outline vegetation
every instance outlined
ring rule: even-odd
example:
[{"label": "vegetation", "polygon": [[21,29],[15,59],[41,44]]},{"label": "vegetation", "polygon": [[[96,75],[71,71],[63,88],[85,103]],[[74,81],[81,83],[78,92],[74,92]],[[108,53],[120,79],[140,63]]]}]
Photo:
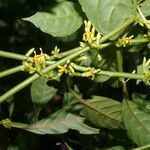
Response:
[{"label": "vegetation", "polygon": [[1,36],[0,53],[0,132],[0,149],[13,150],[36,150],[40,149],[81,150],[123,150],[127,149],[140,150],[146,150],[150,149],[150,49],[150,14],[150,0],[65,0],[38,0],[34,1],[16,0],[11,1],[0,0],[0,32]]}]

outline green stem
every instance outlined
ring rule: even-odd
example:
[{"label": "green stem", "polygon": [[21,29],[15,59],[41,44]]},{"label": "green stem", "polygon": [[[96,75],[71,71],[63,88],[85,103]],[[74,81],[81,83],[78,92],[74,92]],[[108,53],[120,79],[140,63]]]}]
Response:
[{"label": "green stem", "polygon": [[107,40],[113,36],[114,35],[118,33],[122,30],[128,26],[132,23],[133,23],[134,19],[134,17],[132,17],[129,19],[123,24],[108,34],[102,37],[100,41],[100,43],[101,43]]},{"label": "green stem", "polygon": [[137,148],[131,149],[134,150],[148,150],[150,148],[150,144],[148,145],[147,145]]},{"label": "green stem", "polygon": [[[123,58],[122,49],[117,49],[116,52],[117,64],[118,72],[122,73],[123,71]],[[125,98],[128,98],[128,89],[127,91],[126,83],[123,77],[120,77],[119,80],[122,86],[123,90],[123,94]]]},{"label": "green stem", "polygon": [[118,72],[123,72],[123,61],[122,50],[121,49],[117,49],[116,52],[116,58],[117,64]]},{"label": "green stem", "polygon": [[99,50],[100,50],[114,44],[113,42],[110,42],[101,44],[98,45],[92,44],[91,47],[96,49]]},{"label": "green stem", "polygon": [[135,79],[142,80],[144,76],[144,75],[135,74],[122,72],[118,72],[104,71],[102,70],[97,74],[101,75],[105,75],[111,77],[120,77],[124,78]]},{"label": "green stem", "polygon": [[35,80],[39,78],[39,75],[38,74],[34,74],[34,75],[28,78],[19,84],[8,91],[1,96],[0,97],[0,103],[4,102],[6,100],[13,95],[24,88]]},{"label": "green stem", "polygon": [[131,41],[131,45],[137,45],[142,43],[146,43],[150,42],[150,39],[148,38],[139,38],[135,39],[132,39]]},{"label": "green stem", "polygon": [[56,56],[51,56],[49,60],[54,60],[55,58],[59,59],[69,55],[73,53],[77,53],[75,52],[79,51],[83,49],[82,47],[78,47],[76,48],[75,48],[71,50],[60,53]]},{"label": "green stem", "polygon": [[[120,79],[120,77],[124,78],[135,79],[142,80],[144,77],[144,75],[129,73],[121,72],[117,72],[107,71],[101,70],[96,74],[99,75],[105,75],[111,77],[119,77]],[[89,67],[80,66],[73,63],[71,63],[71,66],[78,71],[84,72],[89,70]]]},{"label": "green stem", "polygon": [[[0,50],[0,57],[4,57],[13,59],[22,60],[22,61],[25,60],[31,61],[31,58],[33,57],[28,57],[24,55],[14,53],[10,52],[7,52]],[[78,46],[77,48],[75,48],[71,50],[64,52],[61,53],[57,55],[58,60],[59,59],[71,54],[77,52],[77,50],[79,50],[83,48],[80,47],[80,49],[79,48]],[[135,39],[132,39],[131,41],[131,45],[137,45],[143,43],[148,43],[149,41],[149,39],[147,38],[139,38]],[[111,45],[113,45],[113,43],[105,43],[101,44],[93,48],[101,49]],[[48,62],[49,62],[49,60],[53,60],[53,59],[57,57],[54,56],[51,56],[50,59],[46,62],[49,64]]]},{"label": "green stem", "polygon": [[32,60],[28,57],[24,55],[14,53],[10,52],[7,52],[0,50],[0,56],[3,57],[14,59],[19,60],[30,60],[28,61]]},{"label": "green stem", "polygon": [[[147,20],[143,14],[139,6],[137,6],[137,9],[141,18],[145,21],[147,21]],[[149,31],[150,29],[150,25],[146,24],[144,25],[146,26]]]},{"label": "green stem", "polygon": [[[12,127],[22,129],[24,129],[28,127],[30,125],[28,124],[16,122],[12,122],[11,120],[10,127]],[[3,125],[3,122],[1,121],[0,120],[0,125],[4,126]]]},{"label": "green stem", "polygon": [[0,72],[0,78],[2,78],[9,75],[16,73],[22,70],[24,67],[25,66],[21,65],[16,67],[15,67],[2,72]]},{"label": "green stem", "polygon": [[[40,76],[37,74],[35,74],[33,75],[22,82],[16,86],[5,93],[1,96],[0,97],[0,103],[4,102],[6,100],[13,95],[24,88],[35,80],[39,78]],[[57,61],[56,63],[50,66],[49,66],[42,70],[44,71],[41,72],[46,73],[52,70],[58,66],[59,65],[63,64],[68,60],[72,59],[81,54],[89,50],[90,48],[88,47],[84,48],[81,50],[79,46],[79,50],[81,51],[77,51],[77,52],[62,59]]]},{"label": "green stem", "polygon": [[[33,57],[28,57],[24,55],[14,53],[10,52],[7,52],[0,50],[0,56],[3,57],[14,59],[21,60],[23,60],[21,61],[26,60],[31,61],[31,58]],[[59,59],[71,54],[81,50],[84,49],[82,47],[79,47],[75,48],[71,50],[64,52],[60,53],[56,56],[50,56],[49,60],[47,61],[52,60],[56,58],[58,58]]]}]

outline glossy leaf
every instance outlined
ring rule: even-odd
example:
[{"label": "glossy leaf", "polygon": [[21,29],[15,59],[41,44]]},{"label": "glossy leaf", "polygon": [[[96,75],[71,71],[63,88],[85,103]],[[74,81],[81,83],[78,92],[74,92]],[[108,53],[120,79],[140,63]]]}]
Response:
[{"label": "glossy leaf", "polygon": [[70,129],[78,130],[80,133],[85,134],[95,134],[99,133],[99,130],[91,127],[87,125],[84,123],[85,119],[86,118],[81,117],[78,115],[71,112],[74,110],[74,106],[77,106],[73,104],[68,106],[67,106],[51,115],[46,118],[45,118],[40,121],[39,121],[27,128],[26,129],[26,130],[39,134],[60,134],[65,133]]},{"label": "glossy leaf", "polygon": [[39,78],[39,79],[33,82],[31,88],[31,92],[32,102],[35,104],[44,104],[48,102],[55,94],[57,90],[58,89],[56,89],[52,87],[47,85],[47,82],[48,80],[44,78]]},{"label": "glossy leaf", "polygon": [[83,115],[90,121],[94,124],[101,127],[112,128],[118,128],[122,127],[123,124],[122,123],[121,107],[121,103],[112,99],[104,97],[98,96],[93,96],[92,99],[89,100],[89,103],[93,106],[98,110],[98,112],[89,108],[85,107],[82,111]]},{"label": "glossy leaf", "polygon": [[69,2],[65,1],[59,3],[55,6],[52,8],[48,8],[50,9],[46,12],[38,12],[32,16],[24,19],[25,20],[32,22],[36,27],[40,28],[40,30],[44,32],[52,35],[56,37],[61,37],[69,35],[73,33],[77,30],[79,29],[82,24],[82,18],[81,18],[76,10],[76,9],[78,6],[78,5],[72,2]]},{"label": "glossy leaf", "polygon": [[117,0],[93,0],[95,1],[89,0],[79,0],[79,1],[82,6],[83,11],[85,12],[89,20],[91,20],[92,23],[99,33],[105,34],[109,33],[113,30],[120,26],[122,24],[133,15],[133,7],[132,0],[121,0],[123,1]]},{"label": "glossy leaf", "polygon": [[131,139],[138,145],[143,146],[147,144],[150,144],[150,113],[147,112],[140,109],[139,105],[136,104],[131,101],[127,100],[124,100],[123,103],[122,108],[123,106],[122,114],[123,112],[123,119],[125,126],[126,129]]}]

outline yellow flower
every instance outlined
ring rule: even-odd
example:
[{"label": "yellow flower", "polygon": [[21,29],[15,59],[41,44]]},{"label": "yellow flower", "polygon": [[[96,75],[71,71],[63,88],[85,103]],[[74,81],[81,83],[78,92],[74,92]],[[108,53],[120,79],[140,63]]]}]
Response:
[{"label": "yellow flower", "polygon": [[92,43],[95,39],[94,35],[95,37],[95,28],[92,26],[91,21],[88,21],[87,23],[86,19],[84,22],[85,26],[85,33],[83,35],[83,41],[89,41],[87,42]]},{"label": "yellow flower", "polygon": [[68,73],[67,67],[66,63],[64,66],[59,65],[57,66],[59,74],[60,73]]},{"label": "yellow flower", "polygon": [[129,45],[131,45],[132,40],[133,36],[133,35],[129,37],[123,37],[121,40],[120,38],[116,44],[117,47],[123,47],[121,46],[125,47]]},{"label": "yellow flower", "polygon": [[95,70],[95,68],[89,68],[89,71],[86,72],[86,76],[91,78],[93,81],[95,77],[95,74],[99,71],[101,70],[99,69]]},{"label": "yellow flower", "polygon": [[56,46],[55,46],[54,50],[52,50],[51,54],[54,55],[54,56],[59,54],[60,49]]}]

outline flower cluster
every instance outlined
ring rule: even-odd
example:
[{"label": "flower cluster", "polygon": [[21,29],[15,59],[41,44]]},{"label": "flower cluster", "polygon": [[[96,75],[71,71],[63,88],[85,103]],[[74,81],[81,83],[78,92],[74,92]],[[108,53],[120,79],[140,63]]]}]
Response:
[{"label": "flower cluster", "polygon": [[125,47],[131,45],[132,40],[133,36],[133,35],[129,37],[127,37],[119,38],[119,39],[116,44],[117,47]]},{"label": "flower cluster", "polygon": [[97,45],[99,45],[99,42],[101,37],[100,33],[97,33],[96,35],[96,31],[94,27],[93,25],[92,27],[91,21],[88,21],[87,23],[86,19],[84,22],[85,26],[85,33],[83,35],[83,41],[88,42],[88,45],[89,43],[92,47],[92,44]]},{"label": "flower cluster", "polygon": [[83,74],[84,75],[86,76],[84,77],[88,77],[92,80],[94,80],[95,76],[95,74],[99,72],[100,70],[101,69],[96,69],[92,67],[90,67],[88,71]]},{"label": "flower cluster", "polygon": [[56,58],[58,54],[59,54],[60,50],[56,45],[54,49],[55,50],[52,50],[51,54],[55,56]]},{"label": "flower cluster", "polygon": [[[64,73],[68,74],[68,65],[70,61],[67,61],[66,64],[62,65],[58,65],[56,68],[51,71],[47,73],[43,73],[43,69],[47,67],[46,66],[55,63],[50,61],[50,56],[46,54],[41,50],[41,53],[40,54],[36,54],[35,50],[33,49],[32,49],[28,51],[26,55],[28,59],[30,55],[34,52],[34,56],[29,59],[24,60],[23,62],[24,68],[21,70],[26,71],[28,71],[30,74],[37,73],[41,76],[45,78],[54,79],[58,78],[59,77]],[[57,57],[57,53],[58,54],[60,49],[56,46],[52,52],[50,53],[54,56]]]},{"label": "flower cluster", "polygon": [[35,73],[36,72],[41,73],[41,70],[45,68],[46,66],[46,59],[49,59],[49,55],[46,54],[42,52],[42,51],[41,49],[41,54],[39,55],[38,56],[34,50],[34,55],[35,53],[34,57],[31,58],[31,61],[28,61],[24,60],[23,63],[24,66],[23,71],[27,71],[31,74]]},{"label": "flower cluster", "polygon": [[148,85],[150,85],[150,59],[146,60],[146,58],[144,57],[142,65],[142,68],[144,75],[143,81]]},{"label": "flower cluster", "polygon": [[11,120],[9,119],[4,119],[3,121],[2,119],[2,124],[5,128],[9,128],[10,130],[11,126]]}]

